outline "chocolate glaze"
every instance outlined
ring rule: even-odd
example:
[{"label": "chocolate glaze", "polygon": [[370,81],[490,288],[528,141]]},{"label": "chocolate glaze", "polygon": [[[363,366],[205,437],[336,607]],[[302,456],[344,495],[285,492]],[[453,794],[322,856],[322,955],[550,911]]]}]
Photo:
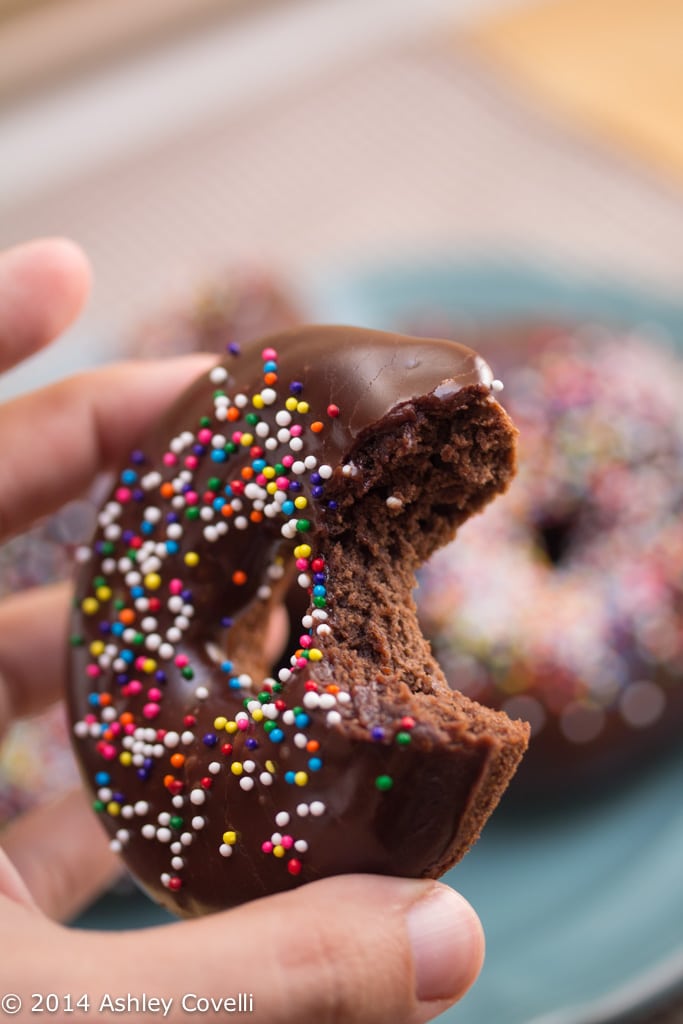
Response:
[{"label": "chocolate glaze", "polygon": [[[73,618],[70,701],[76,749],[103,824],[135,875],[159,901],[181,915],[205,913],[337,872],[362,871],[417,876],[439,873],[473,841],[467,815],[477,803],[492,809],[482,789],[493,772],[497,797],[522,754],[523,737],[489,711],[485,728],[473,726],[470,712],[445,729],[411,716],[420,706],[409,693],[395,717],[372,728],[358,712],[352,688],[336,675],[325,652],[334,628],[334,583],[323,564],[328,526],[351,491],[357,501],[365,486],[352,458],[369,438],[394,431],[416,419],[418,408],[455,412],[465,398],[490,403],[491,369],[478,355],[459,344],[342,327],[308,327],[278,335],[240,355],[230,355],[190,388],[121,472],[90,548],[82,551]],[[279,679],[258,675],[270,611],[305,562],[311,613],[308,637]],[[267,484],[281,487],[278,499],[268,492],[262,463],[279,464]],[[508,483],[502,476],[482,489],[481,504]]]}]

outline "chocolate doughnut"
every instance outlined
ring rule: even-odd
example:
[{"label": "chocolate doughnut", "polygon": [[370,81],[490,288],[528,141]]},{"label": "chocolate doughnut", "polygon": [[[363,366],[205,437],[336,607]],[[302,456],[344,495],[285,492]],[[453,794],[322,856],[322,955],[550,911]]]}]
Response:
[{"label": "chocolate doughnut", "polygon": [[[450,690],[419,630],[412,595],[415,569],[470,516],[506,487],[514,472],[516,431],[497,400],[491,370],[474,352],[454,343],[340,327],[307,327],[275,336],[241,354],[235,348],[187,392],[121,470],[91,545],[81,549],[72,625],[70,708],[76,750],[104,826],[133,873],[157,900],[181,915],[206,913],[331,874],[358,871],[436,878],[467,851],[496,804],[526,748],[527,728]],[[278,669],[267,662],[263,644],[273,610],[299,593],[307,599],[295,646]]]},{"label": "chocolate doughnut", "polygon": [[531,746],[512,788],[522,801],[594,792],[630,779],[679,744],[683,713],[683,417],[680,398],[683,379],[681,357],[643,329],[632,331],[587,325],[511,330],[489,340],[485,351],[505,366],[506,405],[520,429],[519,473],[508,495],[485,516],[466,525],[458,542],[441,550],[419,574],[418,606],[422,626],[449,681],[472,698],[530,722]]}]

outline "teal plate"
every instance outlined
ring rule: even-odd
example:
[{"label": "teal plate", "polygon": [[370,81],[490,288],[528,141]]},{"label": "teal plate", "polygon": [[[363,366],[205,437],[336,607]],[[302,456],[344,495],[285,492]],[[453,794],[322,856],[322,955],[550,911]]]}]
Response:
[{"label": "teal plate", "polygon": [[[468,898],[481,915],[487,935],[487,958],[480,980],[462,1002],[439,1018],[441,1024],[607,1024],[622,1023],[683,991],[683,752],[608,795],[578,804],[525,814],[516,806],[502,805],[475,848],[445,879]],[[586,319],[623,325],[647,324],[662,330],[683,346],[683,306],[665,298],[595,279],[582,280],[529,267],[494,264],[462,264],[440,258],[419,265],[389,267],[310,282],[303,299],[319,321],[352,323],[383,328],[403,327],[432,310],[474,325],[516,319]],[[169,916],[141,896],[108,896],[75,923],[84,928],[129,928],[169,922]]]},{"label": "teal plate", "polygon": [[[683,993],[683,753],[650,770],[643,777],[598,800],[526,814],[503,803],[474,849],[444,880],[461,891],[479,911],[487,936],[487,959],[479,980],[462,1002],[438,1018],[442,1024],[599,1024],[626,1020]],[[317,281],[313,289],[317,319],[398,330],[432,316],[476,326],[518,320],[587,320],[623,326],[645,325],[683,348],[683,304],[610,281],[577,277],[523,265],[462,263],[439,257],[416,265],[394,265]]]}]

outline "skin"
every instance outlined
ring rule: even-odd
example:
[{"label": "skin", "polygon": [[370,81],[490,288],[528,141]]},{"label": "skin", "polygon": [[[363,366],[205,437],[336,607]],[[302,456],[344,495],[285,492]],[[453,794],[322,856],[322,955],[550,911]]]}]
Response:
[{"label": "skin", "polygon": [[[242,991],[254,993],[253,1024],[288,1024],[296,1021],[416,1024],[430,1019],[462,996],[476,978],[483,959],[483,935],[476,914],[463,898],[436,882],[359,876],[333,878],[203,919],[129,933],[81,933],[56,923],[71,917],[115,879],[120,870],[83,792],[75,791],[7,826],[0,834],[0,995],[8,991],[21,995],[25,1007],[13,1020],[30,1019],[31,992],[88,994],[96,1010],[103,994],[145,993],[174,1000],[166,1020],[188,1020],[179,1003],[184,992],[224,998]],[[98,473],[120,462],[150,422],[212,359],[195,356],[165,361],[141,372],[140,363],[116,365],[84,373],[0,405],[0,542],[84,491]],[[75,319],[89,294],[90,270],[85,256],[72,242],[47,238],[0,253],[0,373],[44,347]],[[0,736],[14,719],[37,711],[60,698],[65,684],[63,672],[69,587],[61,584],[19,594],[0,602]],[[121,1015],[98,1011],[97,1021],[119,1020]],[[37,439],[27,460],[24,437]],[[51,1020],[74,1020],[76,1015],[59,1013]],[[207,1013],[202,1020],[223,1019],[224,1014]]]}]

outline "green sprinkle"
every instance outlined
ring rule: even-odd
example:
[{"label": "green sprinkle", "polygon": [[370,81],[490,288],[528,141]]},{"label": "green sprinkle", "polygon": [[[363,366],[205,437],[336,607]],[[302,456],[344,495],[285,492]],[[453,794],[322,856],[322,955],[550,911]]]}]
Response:
[{"label": "green sprinkle", "polygon": [[401,745],[406,745],[411,743],[411,737],[409,733],[405,731],[401,731],[397,733],[395,738],[397,743]]},{"label": "green sprinkle", "polygon": [[391,776],[387,775],[381,775],[375,778],[375,785],[377,789],[383,792],[389,791],[393,786],[393,780]]}]

